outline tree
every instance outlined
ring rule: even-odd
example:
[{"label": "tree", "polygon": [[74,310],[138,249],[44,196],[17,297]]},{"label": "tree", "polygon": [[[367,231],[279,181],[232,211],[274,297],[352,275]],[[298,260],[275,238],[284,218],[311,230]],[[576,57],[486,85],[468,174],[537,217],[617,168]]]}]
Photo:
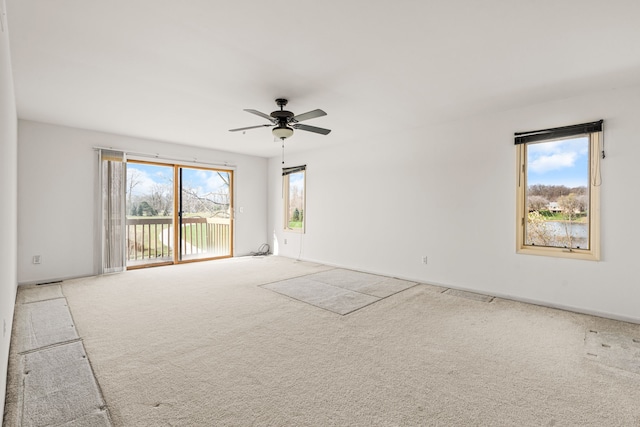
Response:
[{"label": "tree", "polygon": [[224,188],[225,186],[228,194],[228,190],[230,187],[230,181],[229,183],[230,174],[225,172],[226,173],[222,173],[218,171],[217,170],[217,174],[221,179],[224,183]]},{"label": "tree", "polygon": [[183,186],[182,192],[183,198],[183,210],[186,212],[207,212],[215,216],[229,216],[230,198],[228,183],[228,178],[225,178],[223,174],[218,173],[224,183],[216,191],[205,193],[201,193],[198,188],[194,188]]},{"label": "tree", "polygon": [[576,194],[572,193],[566,196],[562,196],[558,198],[557,202],[563,214],[567,220],[571,221],[576,218],[577,214],[581,212],[580,206],[584,203],[582,203],[579,198]]},{"label": "tree", "polygon": [[544,217],[537,211],[528,212],[526,232],[526,244],[544,246],[550,246],[554,241],[554,236],[552,231],[547,227],[547,223]]},{"label": "tree", "polygon": [[300,216],[300,212],[298,208],[295,208],[295,209],[292,216],[292,221],[298,222],[301,220]]},{"label": "tree", "polygon": [[586,194],[581,194],[583,195],[579,195],[576,197],[579,211],[582,213],[587,211],[588,209],[589,202],[588,197]]},{"label": "tree", "polygon": [[142,173],[138,169],[132,168],[127,168],[127,180],[126,178],[127,190],[128,201],[127,203],[131,210],[132,208],[132,197],[133,189],[142,182]]},{"label": "tree", "polygon": [[536,211],[540,212],[539,211],[547,209],[549,203],[548,199],[542,196],[536,195],[529,195],[527,199],[528,212]]},{"label": "tree", "polygon": [[303,192],[301,188],[297,186],[289,186],[289,203],[290,209],[298,210],[298,211],[302,208],[303,204]]},{"label": "tree", "polygon": [[559,197],[557,201],[565,219],[564,223],[566,247],[573,248],[573,239],[572,226],[578,215],[581,211],[580,207],[582,203],[579,196],[571,192],[569,195]]},{"label": "tree", "polygon": [[139,207],[138,212],[140,216],[144,215],[149,216],[153,216],[157,215],[157,211],[146,201],[144,201],[140,203]]},{"label": "tree", "polygon": [[563,185],[553,185],[533,184],[528,187],[527,192],[527,196],[541,196],[550,201],[556,201],[559,197],[568,195],[572,193],[579,195],[585,195],[587,192],[587,186],[574,187],[570,188]]},{"label": "tree", "polygon": [[150,206],[156,211],[156,214],[161,211],[163,216],[168,216],[170,209],[172,205],[172,196],[171,196],[173,189],[170,184],[162,184],[155,182],[151,187],[151,192],[149,202]]}]

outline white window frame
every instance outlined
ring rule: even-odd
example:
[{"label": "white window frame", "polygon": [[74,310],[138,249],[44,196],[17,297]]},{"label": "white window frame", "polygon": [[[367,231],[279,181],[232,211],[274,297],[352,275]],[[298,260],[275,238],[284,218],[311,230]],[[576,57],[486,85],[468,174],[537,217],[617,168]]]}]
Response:
[{"label": "white window frame", "polygon": [[528,185],[526,181],[527,173],[527,144],[542,143],[564,138],[552,138],[536,142],[516,144],[517,158],[516,231],[516,253],[523,254],[597,261],[600,260],[600,170],[600,157],[602,138],[602,131],[573,136],[572,138],[583,136],[589,137],[589,184],[588,188],[589,194],[589,249],[584,249],[552,247],[545,247],[525,244],[525,224],[527,217],[526,197]]}]

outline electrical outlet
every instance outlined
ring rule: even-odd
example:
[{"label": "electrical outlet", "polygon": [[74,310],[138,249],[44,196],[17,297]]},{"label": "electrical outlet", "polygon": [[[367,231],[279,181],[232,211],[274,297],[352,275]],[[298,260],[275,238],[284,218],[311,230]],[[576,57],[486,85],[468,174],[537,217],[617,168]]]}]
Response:
[{"label": "electrical outlet", "polygon": [[427,256],[423,256],[422,259],[422,264],[425,264],[426,266],[427,262]]},{"label": "electrical outlet", "polygon": [[33,258],[33,264],[40,264],[41,262],[41,256],[39,255],[34,255]]},{"label": "electrical outlet", "polygon": [[284,244],[287,244],[287,240],[286,237],[284,240]]},{"label": "electrical outlet", "polygon": [[3,339],[6,335],[7,326],[6,323],[6,319],[3,319]]}]

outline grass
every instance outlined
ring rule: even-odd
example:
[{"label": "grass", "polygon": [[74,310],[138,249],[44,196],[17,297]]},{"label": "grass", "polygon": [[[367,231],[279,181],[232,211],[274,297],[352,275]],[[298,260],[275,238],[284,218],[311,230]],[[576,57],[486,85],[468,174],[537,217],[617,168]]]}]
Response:
[{"label": "grass", "polygon": [[301,229],[303,225],[303,222],[301,221],[290,221],[288,225],[290,229]]},{"label": "grass", "polygon": [[201,246],[204,250],[206,246],[207,236],[207,229],[206,224],[201,224],[197,226],[194,224],[186,224],[183,229],[183,239],[190,243],[194,248]]},{"label": "grass", "polygon": [[[544,217],[548,221],[568,221],[568,218],[561,212],[551,212],[547,210],[541,210],[540,215]],[[573,218],[573,222],[587,222],[588,218],[587,213],[580,213]]]}]

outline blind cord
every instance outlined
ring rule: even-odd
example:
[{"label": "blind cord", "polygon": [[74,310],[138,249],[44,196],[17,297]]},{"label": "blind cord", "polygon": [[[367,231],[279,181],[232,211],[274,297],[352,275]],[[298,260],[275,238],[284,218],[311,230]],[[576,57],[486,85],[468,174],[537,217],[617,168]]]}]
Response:
[{"label": "blind cord", "polygon": [[297,259],[297,261],[299,261],[301,260],[301,256],[303,244],[303,240],[304,234],[301,234],[300,237],[299,253]]},{"label": "blind cord", "polygon": [[601,153],[602,157],[600,158],[605,159],[606,155],[605,154],[605,141],[604,128],[604,124],[603,127],[601,134],[602,142],[602,149]]},{"label": "blind cord", "polygon": [[[594,171],[593,182],[593,186],[599,186],[602,184],[601,169],[601,157],[597,155],[592,156],[592,162],[596,163],[592,166]],[[599,137],[596,138],[596,146],[594,150],[597,154],[599,148],[600,142],[600,138],[604,138],[603,134],[605,133],[601,132]],[[605,156],[604,151],[604,139],[602,141],[602,158],[606,157]]]}]

